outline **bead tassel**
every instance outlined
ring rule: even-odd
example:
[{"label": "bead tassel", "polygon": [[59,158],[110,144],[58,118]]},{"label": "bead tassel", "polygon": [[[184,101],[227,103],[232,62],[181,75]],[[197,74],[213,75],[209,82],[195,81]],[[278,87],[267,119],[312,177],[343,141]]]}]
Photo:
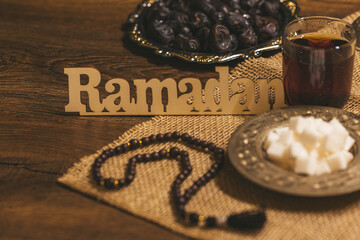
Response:
[{"label": "bead tassel", "polygon": [[[136,165],[139,163],[146,163],[152,161],[157,161],[166,158],[180,159],[181,165],[181,171],[177,176],[172,185],[172,191],[174,199],[177,205],[177,210],[184,220],[196,226],[199,222],[204,222],[206,227],[214,227],[223,222],[226,222],[228,226],[239,229],[248,228],[261,228],[264,224],[266,220],[265,213],[263,209],[252,211],[248,211],[232,215],[224,219],[218,219],[212,216],[208,217],[201,216],[196,213],[189,213],[185,211],[185,206],[196,193],[212,179],[223,165],[225,157],[224,149],[218,147],[213,143],[202,141],[193,137],[186,133],[182,134],[178,132],[170,132],[163,134],[151,135],[140,140],[132,139],[127,143],[118,146],[112,149],[104,150],[94,162],[92,166],[92,170],[93,176],[98,185],[102,186],[109,189],[114,189],[123,187],[130,184],[134,180],[136,173]],[[120,179],[108,178],[102,177],[100,169],[107,159],[113,156],[128,152],[130,150],[135,150],[142,146],[146,146],[155,143],[170,141],[178,141],[182,141],[195,149],[200,150],[207,151],[213,154],[216,161],[207,172],[193,183],[189,188],[185,190],[183,195],[180,193],[181,185],[192,172],[192,167],[190,163],[188,152],[181,150],[177,147],[173,147],[169,149],[162,149],[157,152],[143,154],[139,154],[129,159],[125,178]]]}]

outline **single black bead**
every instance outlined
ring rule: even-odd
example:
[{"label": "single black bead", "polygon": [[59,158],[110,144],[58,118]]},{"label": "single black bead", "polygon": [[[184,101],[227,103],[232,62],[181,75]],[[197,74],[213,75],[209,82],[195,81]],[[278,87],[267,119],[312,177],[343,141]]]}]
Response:
[{"label": "single black bead", "polygon": [[150,141],[149,137],[145,137],[141,139],[142,145],[145,146],[150,144]]},{"label": "single black bead", "polygon": [[159,133],[159,134],[156,135],[156,141],[160,142],[164,141],[164,134]]},{"label": "single black bead", "polygon": [[102,179],[102,176],[100,172],[93,172],[93,176],[96,181],[98,181],[101,177]]},{"label": "single black bead", "polygon": [[180,154],[181,158],[189,157],[189,153],[186,151],[182,151],[184,150],[180,151]]},{"label": "single black bead", "polygon": [[128,171],[129,175],[131,175],[135,176],[136,174],[136,169],[131,169],[133,168],[129,169],[129,173]]},{"label": "single black bead", "polygon": [[103,161],[104,162],[108,159],[107,155],[103,153],[104,154],[101,154],[99,158],[101,158]]},{"label": "single black bead", "polygon": [[184,172],[186,170],[190,172],[191,174],[192,170],[193,170],[191,165],[189,165],[185,167]]},{"label": "single black bead", "polygon": [[187,170],[183,170],[182,173],[186,176],[190,175],[191,172]]},{"label": "single black bead", "polygon": [[208,217],[205,219],[206,225],[205,223],[206,227],[215,227],[217,223],[217,221],[215,217]]},{"label": "single black bead", "polygon": [[101,168],[102,164],[103,163],[99,162],[95,161],[93,165],[92,164],[93,168]]},{"label": "single black bead", "polygon": [[207,180],[205,176],[202,176],[198,179],[202,181],[202,183],[203,185],[206,181],[207,183]]},{"label": "single black bead", "polygon": [[187,189],[186,189],[184,193],[184,195],[188,194],[192,195],[194,193],[189,189],[191,188]]},{"label": "single black bead", "polygon": [[196,138],[195,138],[192,143],[193,145],[197,147],[201,145],[200,144],[201,140]]},{"label": "single black bead", "polygon": [[196,193],[198,191],[199,187],[200,186],[194,185],[192,185],[191,188],[194,193]]},{"label": "single black bead", "polygon": [[115,154],[121,154],[122,152],[122,147],[120,146],[119,146],[115,147],[114,151],[115,149]]},{"label": "single black bead", "polygon": [[151,159],[155,161],[160,159],[160,154],[158,152],[154,152],[152,153],[151,154]]},{"label": "single black bead", "polygon": [[213,165],[212,163],[211,169],[218,170],[220,166],[218,163],[214,163]]},{"label": "single black bead", "polygon": [[106,188],[110,189],[114,187],[114,185],[115,179],[113,178],[107,178],[104,180],[104,184]]},{"label": "single black bead", "polygon": [[181,157],[181,159],[183,163],[184,164],[188,162],[190,163],[189,158],[188,156],[183,156],[185,157]]},{"label": "single black bead", "polygon": [[127,144],[122,144],[121,146],[123,150],[123,153],[127,153],[125,152],[129,151],[129,145]]},{"label": "single black bead", "polygon": [[179,205],[178,208],[178,210],[180,214],[180,216],[184,218],[186,213],[185,210],[185,206],[183,205]]},{"label": "single black bead", "polygon": [[179,179],[176,179],[180,181],[176,182],[178,181],[174,181],[172,185],[172,189],[176,189],[180,190],[180,186],[181,182]]},{"label": "single black bead", "polygon": [[167,156],[167,150],[165,149],[163,149],[159,151],[159,154],[161,158],[166,158]]},{"label": "single black bead", "polygon": [[95,176],[95,181],[98,183],[96,184],[101,184],[99,183],[105,179],[100,175],[101,176]]},{"label": "single black bead", "polygon": [[180,188],[177,188],[173,189],[173,192],[176,199],[178,199],[180,197],[181,193]]},{"label": "single black bead", "polygon": [[143,160],[143,155],[142,154],[138,154],[134,157],[138,160],[135,162],[142,162]]},{"label": "single black bead", "polygon": [[182,181],[181,179],[177,178],[176,179],[174,182],[174,184],[179,185],[179,187]]},{"label": "single black bead", "polygon": [[167,141],[171,140],[172,138],[172,133],[168,132],[169,133],[165,133],[164,136],[164,140]]},{"label": "single black bead", "polygon": [[189,134],[185,133],[181,135],[181,139],[186,142],[187,142],[188,138],[190,137]]},{"label": "single black bead", "polygon": [[130,175],[130,173],[126,178],[126,183],[128,183],[128,184],[132,182],[133,181],[135,176],[134,175]]},{"label": "single black bead", "polygon": [[103,163],[103,159],[100,157],[99,157],[95,159],[95,163]]},{"label": "single black bead", "polygon": [[186,201],[184,197],[182,196],[181,195],[178,199],[178,203],[181,204],[185,204]]},{"label": "single black bead", "polygon": [[221,166],[223,166],[225,161],[224,162],[224,158],[220,159],[218,159],[217,162],[219,166],[218,170],[219,169],[223,167]]},{"label": "single black bead", "polygon": [[143,155],[143,160],[144,162],[148,162],[152,160],[152,158],[150,154],[148,153],[144,154]]},{"label": "single black bead", "polygon": [[95,173],[100,173],[101,172],[100,167],[96,167],[94,166],[92,167],[92,171],[95,175]]},{"label": "single black bead", "polygon": [[190,136],[189,137],[187,140],[187,141],[189,144],[193,144],[195,139],[194,137]]},{"label": "single black bead", "polygon": [[140,147],[140,144],[138,140],[136,139],[132,139],[129,141],[130,145],[131,150],[132,149],[136,149]]},{"label": "single black bead", "polygon": [[119,182],[118,187],[122,187],[126,185],[126,181],[123,177],[122,179],[118,179]]},{"label": "single black bead", "polygon": [[213,151],[216,159],[219,160],[223,160],[224,156],[224,149],[220,148],[215,148]]},{"label": "single black bead", "polygon": [[182,173],[181,173],[176,177],[182,181],[187,177]]},{"label": "single black bead", "polygon": [[133,169],[135,170],[136,168],[136,163],[131,163],[133,164],[129,164],[128,167],[129,171]]},{"label": "single black bead", "polygon": [[170,156],[174,158],[176,158],[180,153],[180,149],[177,147],[172,147],[170,150]]},{"label": "single black bead", "polygon": [[189,218],[190,223],[195,224],[197,224],[199,220],[199,215],[196,213],[190,213]]},{"label": "single black bead", "polygon": [[206,172],[205,175],[206,178],[210,180],[212,177],[213,179],[213,175],[209,172]]},{"label": "single black bead", "polygon": [[209,143],[206,141],[200,141],[200,145],[202,149],[204,149],[208,148]]},{"label": "single black bead", "polygon": [[130,165],[135,164],[138,162],[136,161],[138,161],[136,157],[133,157],[129,159],[129,164],[132,164]]},{"label": "single black bead", "polygon": [[179,132],[176,131],[172,133],[172,139],[177,140],[181,137],[181,136]]},{"label": "single black bead", "polygon": [[184,197],[187,203],[190,199],[191,199],[192,195],[188,193],[186,193],[185,192]]},{"label": "single black bead", "polygon": [[108,150],[110,154],[110,156],[114,156],[115,154],[115,150],[112,148]]},{"label": "single black bead", "polygon": [[213,151],[216,147],[217,146],[213,143],[209,143],[208,145],[208,149],[211,151]]},{"label": "single black bead", "polygon": [[202,178],[198,179],[197,182],[196,180],[194,184],[198,186],[199,187],[201,187],[203,184],[204,182],[200,179]]},{"label": "single black bead", "polygon": [[218,169],[212,168],[209,170],[208,171],[212,176],[213,178],[216,174],[217,170]]},{"label": "single black bead", "polygon": [[156,135],[152,135],[148,137],[150,138],[149,139],[150,143],[155,143],[157,139]]},{"label": "single black bead", "polygon": [[110,149],[106,150],[105,149],[104,153],[107,157],[108,158],[112,157],[113,156],[113,152],[111,151],[110,150]]}]

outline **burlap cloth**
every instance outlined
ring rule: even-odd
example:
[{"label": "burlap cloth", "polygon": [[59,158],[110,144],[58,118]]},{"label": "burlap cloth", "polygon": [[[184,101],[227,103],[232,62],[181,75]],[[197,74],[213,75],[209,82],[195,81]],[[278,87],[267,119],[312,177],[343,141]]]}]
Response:
[{"label": "burlap cloth", "polygon": [[[111,191],[100,188],[91,180],[90,171],[91,165],[98,154],[104,149],[124,143],[133,138],[139,138],[156,133],[164,133],[170,131],[186,132],[201,139],[215,143],[225,149],[231,133],[250,116],[161,116],[152,119],[130,129],[115,141],[94,154],[84,157],[70,169],[58,180],[63,184],[148,220],[155,222],[172,230],[194,238],[209,239],[360,239],[360,192],[338,197],[324,198],[306,198],[283,195],[262,188],[250,182],[237,173],[228,162],[214,180],[210,181],[187,205],[187,210],[197,212],[206,216],[211,215],[220,216],[255,208],[261,205],[265,206],[268,220],[264,228],[258,231],[239,231],[228,229],[207,229],[187,226],[174,214],[170,190],[172,182],[181,168],[175,160],[169,160],[137,165],[137,177],[130,186],[116,191]],[[194,151],[185,146],[175,143],[170,144],[154,145],[117,157],[108,160],[102,169],[104,177],[123,177],[127,159],[138,153],[145,153],[159,150],[164,147],[179,145],[183,149],[190,151],[190,158],[194,171],[182,186],[187,187],[207,170],[212,162],[206,154]],[[247,77],[254,80],[261,78],[281,78],[281,54],[277,54],[269,58],[249,59],[233,69],[231,73],[231,79],[238,77]],[[360,109],[360,50],[356,54],[352,93],[350,101],[344,108],[359,115]],[[346,17],[347,21],[351,22],[360,15],[360,11]]]}]

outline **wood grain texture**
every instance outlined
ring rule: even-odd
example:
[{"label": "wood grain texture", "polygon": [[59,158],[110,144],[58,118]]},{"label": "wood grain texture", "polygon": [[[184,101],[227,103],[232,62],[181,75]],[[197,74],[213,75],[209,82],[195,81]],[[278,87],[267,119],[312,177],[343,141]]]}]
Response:
[{"label": "wood grain texture", "polygon": [[[83,156],[91,153],[112,141],[131,127],[151,118],[147,117],[81,117],[64,113],[64,107],[67,102],[67,79],[63,72],[65,67],[94,67],[101,71],[104,80],[116,77],[128,79],[157,77],[161,79],[168,77],[182,78],[197,75],[201,80],[216,76],[213,66],[199,65],[182,62],[176,59],[166,59],[152,54],[149,50],[138,48],[127,39],[123,26],[128,16],[136,7],[140,0],[78,0],[74,1],[66,0],[51,1],[39,0],[26,1],[18,0],[1,0],[0,6],[0,157],[0,239],[185,239],[183,237],[150,223],[74,192],[56,183],[56,179]],[[360,9],[360,0],[298,0],[302,16],[323,15],[342,17]]]}]

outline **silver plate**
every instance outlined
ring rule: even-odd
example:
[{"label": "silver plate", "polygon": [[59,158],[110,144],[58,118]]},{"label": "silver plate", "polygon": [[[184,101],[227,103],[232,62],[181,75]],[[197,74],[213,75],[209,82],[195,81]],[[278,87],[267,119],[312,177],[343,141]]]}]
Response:
[{"label": "silver plate", "polygon": [[[360,116],[338,109],[327,107],[307,106],[305,107],[294,107],[269,111],[258,115],[245,122],[236,129],[232,135],[228,144],[228,154],[230,161],[237,171],[250,180],[266,188],[279,192],[292,195],[314,197],[335,196],[349,193],[360,190],[360,155],[358,151],[360,147]],[[313,116],[317,118],[321,118],[326,121],[336,118],[342,123],[356,141],[352,149],[354,157],[347,169],[317,176],[305,176],[280,168],[267,159],[263,146],[263,142],[271,129],[289,124],[289,118],[297,115],[308,116]]]},{"label": "silver plate", "polygon": [[289,16],[285,23],[284,23],[278,36],[268,41],[251,48],[239,50],[232,52],[219,54],[207,53],[192,53],[170,48],[166,46],[157,43],[147,38],[143,26],[143,18],[144,12],[156,2],[156,0],[145,0],[139,4],[136,11],[129,16],[128,23],[130,27],[129,36],[132,41],[143,47],[153,49],[155,53],[164,57],[176,57],[189,62],[201,63],[205,64],[222,63],[237,59],[246,59],[252,57],[259,57],[263,52],[268,51],[276,50],[281,48],[281,33],[287,23],[296,18],[299,10],[295,0],[280,0],[285,9],[289,11]]}]

